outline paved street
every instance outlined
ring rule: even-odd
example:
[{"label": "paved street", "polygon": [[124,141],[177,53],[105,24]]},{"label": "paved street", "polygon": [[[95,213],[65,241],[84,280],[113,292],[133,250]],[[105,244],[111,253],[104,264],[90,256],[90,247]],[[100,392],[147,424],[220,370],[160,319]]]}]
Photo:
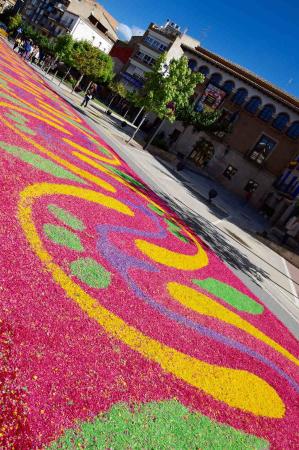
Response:
[{"label": "paved street", "polygon": [[253,232],[265,226],[259,216],[224,193],[211,205],[205,200],[212,181],[188,171],[178,174],[171,167],[142,150],[138,144],[126,145],[126,134],[92,104],[84,111],[79,107],[80,97],[43,79],[0,39],[0,166],[2,187],[0,204],[1,242],[1,284],[0,349],[3,365],[0,375],[1,395],[0,448],[38,449],[111,448],[241,449],[298,448],[298,339],[298,271],[279,256],[255,239]]}]

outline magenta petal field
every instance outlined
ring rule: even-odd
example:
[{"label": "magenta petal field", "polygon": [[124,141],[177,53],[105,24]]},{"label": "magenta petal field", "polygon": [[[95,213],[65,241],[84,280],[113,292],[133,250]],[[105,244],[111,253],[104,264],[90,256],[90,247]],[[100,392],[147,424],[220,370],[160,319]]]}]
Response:
[{"label": "magenta petal field", "polygon": [[[0,448],[32,449],[47,448],[91,448],[63,442],[64,437],[83,424],[106,415],[98,430],[103,439],[96,448],[136,448],[168,448],[262,448],[285,449],[298,448],[298,391],[298,341],[197,236],[186,227],[67,103],[55,94],[33,70],[0,41],[0,50],[1,278],[0,352],[5,357],[1,360],[0,383],[0,406],[5,413],[0,417]],[[148,436],[159,436],[148,444],[132,418],[133,413],[150,422]],[[171,438],[163,432],[165,414],[173,419]],[[115,441],[105,441],[107,423],[115,427]],[[120,424],[122,415],[127,418],[127,433]],[[185,429],[180,424],[185,416]],[[182,441],[175,441],[180,433]]]}]

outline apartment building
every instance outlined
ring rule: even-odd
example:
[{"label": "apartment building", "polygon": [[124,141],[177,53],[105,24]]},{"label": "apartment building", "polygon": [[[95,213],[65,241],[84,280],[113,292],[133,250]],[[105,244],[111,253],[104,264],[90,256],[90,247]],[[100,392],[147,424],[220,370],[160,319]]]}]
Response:
[{"label": "apartment building", "polygon": [[50,36],[57,36],[69,33],[77,40],[87,40],[97,47],[98,47],[106,53],[109,53],[117,39],[116,29],[118,23],[100,4],[93,0],[62,0],[58,1],[48,0],[27,0],[22,10],[25,19],[35,26],[41,29],[41,31]]},{"label": "apartment building", "polygon": [[195,47],[200,45],[199,41],[183,33],[178,25],[168,20],[165,25],[161,26],[151,23],[146,31],[139,41],[137,46],[134,44],[133,52],[120,73],[120,76],[126,86],[129,90],[134,90],[142,87],[144,83],[144,79],[145,73],[150,71],[156,59],[163,53],[167,53],[166,62],[166,68],[169,61],[174,58],[178,58],[183,55],[182,44],[188,45],[195,48]]}]

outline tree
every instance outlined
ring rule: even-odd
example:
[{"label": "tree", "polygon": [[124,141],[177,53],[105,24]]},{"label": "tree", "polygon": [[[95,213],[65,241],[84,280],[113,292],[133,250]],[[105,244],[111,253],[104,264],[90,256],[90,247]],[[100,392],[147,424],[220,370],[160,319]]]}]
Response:
[{"label": "tree", "polygon": [[15,31],[22,23],[22,18],[21,14],[17,13],[16,15],[12,16],[9,18],[8,27],[9,31]]},{"label": "tree", "polygon": [[194,108],[194,104],[190,103],[188,106],[177,111],[177,120],[181,121],[186,129],[189,125],[193,126],[194,130],[199,131],[219,131],[222,126],[219,119],[221,118],[222,114],[221,110],[210,111],[204,112],[197,112]]},{"label": "tree", "polygon": [[73,67],[79,71],[80,75],[78,80],[73,89],[73,90],[79,85],[85,75],[90,80],[97,83],[100,82],[107,82],[111,81],[114,75],[113,72],[113,63],[112,58],[108,55],[104,53],[99,49],[93,46],[87,41],[79,41],[74,43],[72,56],[73,60]]},{"label": "tree", "polygon": [[71,35],[67,34],[65,34],[65,35],[57,37],[54,43],[54,53],[58,60],[62,61],[64,63],[68,66],[72,66],[74,63],[73,57],[73,53],[74,41]]},{"label": "tree", "polygon": [[108,106],[108,108],[110,107],[117,96],[121,97],[122,99],[127,98],[128,94],[128,92],[125,86],[122,82],[118,82],[113,80],[109,83],[109,87],[113,94]]},{"label": "tree", "polygon": [[159,126],[147,145],[154,139],[165,119],[171,122],[176,120],[177,111],[187,107],[191,97],[194,93],[196,86],[204,81],[204,76],[200,73],[194,73],[188,66],[188,59],[184,56],[176,60],[171,60],[168,66],[165,65],[167,55],[163,54],[156,61],[151,72],[147,72],[144,86],[139,92],[136,103],[145,109],[146,113],[143,119],[130,140],[133,139],[145,118],[149,112],[155,113],[162,121],[161,125]]}]

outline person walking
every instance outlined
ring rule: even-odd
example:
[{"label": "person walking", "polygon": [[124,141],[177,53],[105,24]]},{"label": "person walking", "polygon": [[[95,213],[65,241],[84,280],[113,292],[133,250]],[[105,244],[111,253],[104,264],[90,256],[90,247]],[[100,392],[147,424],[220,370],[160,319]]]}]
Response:
[{"label": "person walking", "polygon": [[80,106],[87,107],[90,100],[94,97],[95,91],[96,90],[95,85],[92,85],[87,91],[85,94],[84,98]]},{"label": "person walking", "polygon": [[24,60],[28,59],[31,53],[32,49],[32,41],[30,40],[26,40],[24,46],[24,52],[22,56],[24,59]]},{"label": "person walking", "polygon": [[24,52],[24,48],[25,42],[21,37],[20,42],[18,46],[18,50],[17,50],[19,55],[22,56]]}]

